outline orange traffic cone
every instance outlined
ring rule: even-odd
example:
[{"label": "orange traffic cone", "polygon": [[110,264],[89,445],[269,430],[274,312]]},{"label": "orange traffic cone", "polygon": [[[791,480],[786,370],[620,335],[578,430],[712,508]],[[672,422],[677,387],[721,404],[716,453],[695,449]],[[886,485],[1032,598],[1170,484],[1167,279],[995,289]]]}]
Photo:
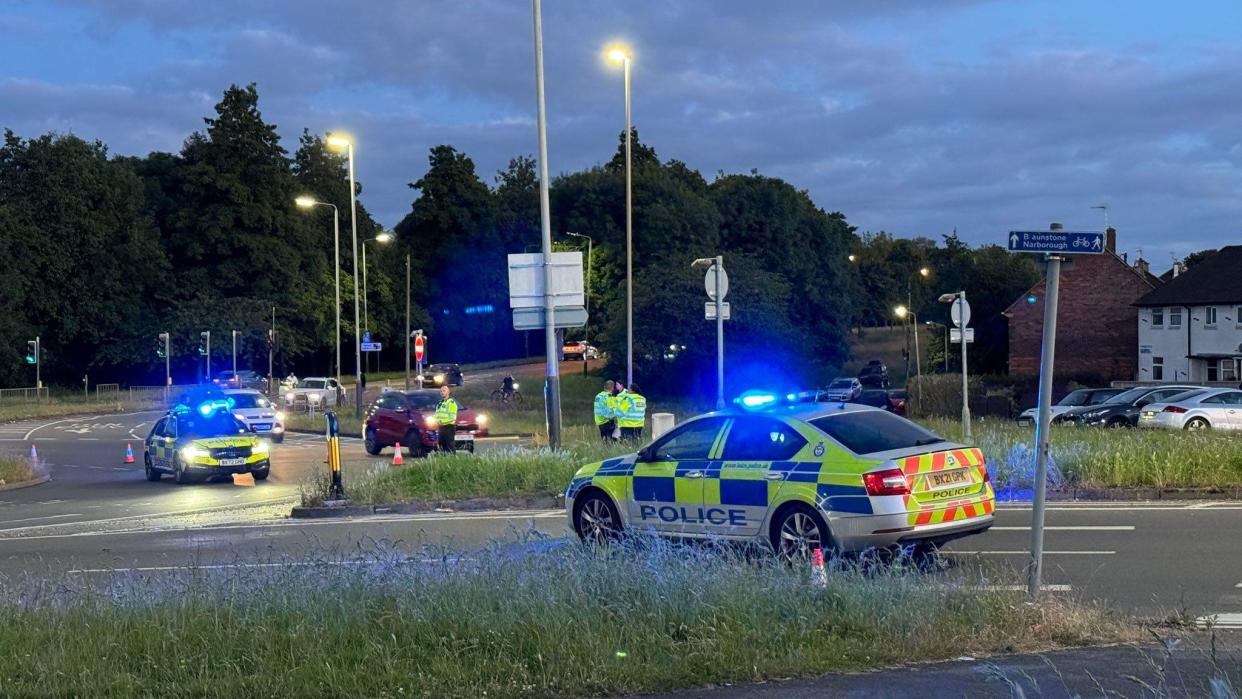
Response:
[{"label": "orange traffic cone", "polygon": [[399,443],[394,446],[394,456],[392,461],[392,465],[397,466],[403,465],[404,461],[402,455],[402,447]]},{"label": "orange traffic cone", "polygon": [[823,552],[821,548],[816,547],[811,551],[812,584],[816,587],[822,589],[827,588],[827,575],[825,567],[825,561]]},{"label": "orange traffic cone", "polygon": [[29,458],[33,461],[38,461],[38,456],[37,451],[34,443],[31,444]]},{"label": "orange traffic cone", "polygon": [[132,443],[127,443],[126,451],[125,454],[124,463],[129,464],[135,463],[135,460],[132,448]]}]

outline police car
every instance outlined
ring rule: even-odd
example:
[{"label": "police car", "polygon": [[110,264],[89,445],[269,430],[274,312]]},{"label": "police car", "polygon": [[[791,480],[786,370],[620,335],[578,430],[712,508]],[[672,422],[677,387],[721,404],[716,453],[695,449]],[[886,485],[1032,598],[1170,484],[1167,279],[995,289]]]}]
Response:
[{"label": "police car", "polygon": [[743,409],[710,413],[684,422],[637,453],[585,466],[573,477],[566,493],[566,509],[572,528],[585,542],[614,537],[627,529],[678,537],[713,537],[764,542],[785,558],[805,557],[817,546],[827,552],[903,546],[928,547],[987,530],[993,523],[994,494],[985,460],[979,449],[950,443],[912,422],[881,409],[846,403],[783,404],[771,395],[743,396]]},{"label": "police car", "polygon": [[232,414],[227,400],[206,400],[193,406],[179,405],[158,421],[145,441],[144,464],[147,481],[158,481],[164,473],[172,475],[177,483],[187,483],[194,479],[239,473],[250,473],[258,480],[266,479],[270,472],[270,444],[251,432],[246,425]]}]

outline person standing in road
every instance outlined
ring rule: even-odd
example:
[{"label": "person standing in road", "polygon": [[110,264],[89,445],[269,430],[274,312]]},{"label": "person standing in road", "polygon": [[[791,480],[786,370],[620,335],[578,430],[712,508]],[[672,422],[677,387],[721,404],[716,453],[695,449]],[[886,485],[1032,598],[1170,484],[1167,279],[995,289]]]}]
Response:
[{"label": "person standing in road", "polygon": [[636,384],[630,384],[628,388],[620,397],[619,410],[619,424],[621,431],[621,439],[627,441],[641,441],[643,427],[645,423],[646,407],[646,400]]},{"label": "person standing in road", "polygon": [[594,398],[593,410],[595,423],[598,428],[601,439],[605,441],[612,441],[614,431],[616,427],[617,405],[615,394],[616,387],[614,380],[607,380],[602,390]]},{"label": "person standing in road", "polygon": [[455,438],[456,424],[459,406],[455,399],[451,395],[451,390],[449,386],[445,385],[440,388],[441,401],[436,405],[435,418],[438,428],[438,443],[440,451],[447,453],[455,453]]}]

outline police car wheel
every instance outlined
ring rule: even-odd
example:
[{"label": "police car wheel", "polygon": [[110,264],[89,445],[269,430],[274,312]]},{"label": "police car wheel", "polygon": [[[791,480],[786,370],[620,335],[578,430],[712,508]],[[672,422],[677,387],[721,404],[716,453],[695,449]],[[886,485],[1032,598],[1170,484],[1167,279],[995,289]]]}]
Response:
[{"label": "police car wheel", "polygon": [[364,446],[367,453],[373,456],[380,455],[383,445],[379,444],[377,438],[375,431],[369,428],[366,432],[364,442]]},{"label": "police car wheel", "polygon": [[622,529],[619,513],[609,498],[597,491],[590,491],[581,496],[579,501],[575,503],[573,522],[575,531],[584,543],[595,543],[614,539],[618,537]]},{"label": "police car wheel", "polygon": [[189,483],[191,479],[187,469],[184,464],[179,458],[175,458],[173,466],[174,470],[174,479],[176,483],[181,484]]},{"label": "police car wheel", "polygon": [[270,466],[265,468],[258,470],[253,471],[252,474],[255,480],[266,480],[270,473]]},{"label": "police car wheel", "polygon": [[827,553],[835,547],[827,526],[820,515],[807,505],[797,504],[782,511],[773,523],[771,531],[771,543],[774,550],[781,558],[788,560],[803,560],[811,558],[811,551],[817,547]]},{"label": "police car wheel", "polygon": [[161,472],[153,468],[149,454],[144,459],[144,466],[145,476],[147,480],[152,482],[159,481],[161,477]]}]

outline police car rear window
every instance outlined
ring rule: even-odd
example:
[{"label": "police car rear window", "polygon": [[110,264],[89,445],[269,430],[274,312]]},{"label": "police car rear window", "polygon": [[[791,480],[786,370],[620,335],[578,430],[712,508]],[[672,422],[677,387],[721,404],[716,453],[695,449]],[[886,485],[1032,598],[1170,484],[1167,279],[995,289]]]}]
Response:
[{"label": "police car rear window", "polygon": [[914,423],[884,411],[874,410],[864,410],[825,416],[811,420],[810,424],[823,431],[854,453],[862,455],[934,444],[945,441],[938,436]]}]

